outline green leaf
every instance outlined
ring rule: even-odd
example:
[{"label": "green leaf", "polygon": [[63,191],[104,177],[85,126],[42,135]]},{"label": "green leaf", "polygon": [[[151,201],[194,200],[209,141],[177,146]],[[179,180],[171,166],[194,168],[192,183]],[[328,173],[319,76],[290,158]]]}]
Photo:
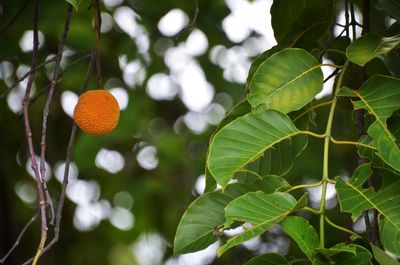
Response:
[{"label": "green leaf", "polygon": [[400,263],[391,257],[384,251],[378,247],[372,244],[371,245],[373,252],[373,254],[377,262],[381,265],[400,265]]},{"label": "green leaf", "polygon": [[366,189],[362,188],[363,184],[372,173],[370,166],[372,164],[368,163],[360,166],[356,169],[350,181],[346,182],[342,181],[338,176],[336,179],[336,188],[342,212],[343,211],[352,213],[352,219],[354,220],[360,216],[363,211],[374,208],[385,218],[381,226],[382,234],[382,242],[385,248],[386,249],[398,255],[400,254],[400,216],[398,213],[400,209],[400,195],[398,192],[400,189],[400,180],[376,192],[371,188]]},{"label": "green leaf", "polygon": [[[400,254],[400,222],[398,221],[393,220],[393,215],[391,216],[392,220],[385,218],[380,224],[381,240],[383,245],[385,249],[399,256]],[[391,195],[398,193],[398,190],[394,191],[392,188],[391,192],[396,192]],[[400,199],[397,199],[394,203],[399,203]],[[400,184],[392,187],[399,188]]]},{"label": "green leaf", "polygon": [[274,32],[275,38],[278,43],[289,43],[290,45],[294,45],[299,42],[314,42],[316,47],[319,38],[327,32],[332,16],[332,1],[326,0],[322,1],[318,0],[274,0],[271,9],[271,22]]},{"label": "green leaf", "polygon": [[397,0],[378,0],[388,14],[395,19],[400,23],[400,2]]},{"label": "green leaf", "polygon": [[356,40],[351,44],[350,44],[346,50],[346,55],[349,60],[361,66],[363,66],[368,62],[377,56],[386,54],[400,43],[400,34],[390,37],[382,37],[375,33],[367,33]]},{"label": "green leaf", "polygon": [[317,234],[313,226],[311,226],[309,222],[303,218],[294,216],[288,216],[279,224],[285,233],[289,235],[298,245],[299,247],[311,262],[314,256],[314,252],[319,246],[319,239]]},{"label": "green leaf", "polygon": [[261,180],[257,180],[253,185],[257,187],[262,191],[269,194],[272,193],[279,191],[284,191],[290,188],[291,187],[289,183],[286,180],[279,176],[270,175],[270,176],[263,177],[263,179]]},{"label": "green leaf", "polygon": [[250,113],[244,116],[238,118],[217,132],[211,141],[207,161],[208,168],[215,179],[222,187],[226,186],[235,173],[246,165],[259,157],[267,150],[277,143],[301,133],[294,125],[288,116],[275,110],[269,110],[265,112],[256,114]]},{"label": "green leaf", "polygon": [[65,0],[72,5],[73,7],[74,5],[75,10],[78,11],[79,6],[82,0]]},{"label": "green leaf", "polygon": [[272,253],[268,253],[253,258],[244,265],[287,265],[291,264],[285,257],[278,254]]},{"label": "green leaf", "polygon": [[315,95],[319,93],[323,86],[323,77],[321,68],[319,62],[310,54],[306,50],[290,48],[276,53],[263,62],[258,68],[249,84],[250,91],[247,98],[253,109],[258,112],[268,109],[275,109],[287,113],[291,111],[298,110],[314,99]]},{"label": "green leaf", "polygon": [[346,96],[357,97],[361,100],[353,101],[354,109],[365,109],[376,118],[376,121],[369,127],[367,132],[373,139],[374,147],[378,148],[377,155],[384,161],[394,169],[400,172],[400,150],[396,142],[396,140],[389,130],[386,123],[387,118],[391,116],[393,112],[400,108],[400,90],[397,88],[400,87],[400,80],[389,76],[376,75],[367,80],[358,92],[347,88],[341,89],[338,93],[339,96]]},{"label": "green leaf", "polygon": [[258,191],[260,192],[250,192],[232,201],[226,206],[225,211],[226,222],[224,227],[228,227],[235,222],[244,222],[249,223],[252,227],[246,227],[244,232],[229,239],[226,243],[218,249],[218,255],[220,256],[229,249],[262,233],[285,218],[296,206],[297,202],[290,194],[278,192],[272,194],[268,194]]},{"label": "green leaf", "polygon": [[348,246],[354,246],[356,251],[355,255],[351,253],[347,252],[343,252],[334,257],[335,265],[368,265],[372,264],[371,262],[372,256],[370,252],[366,249],[365,248],[358,245],[353,244]]},{"label": "green leaf", "polygon": [[249,88],[249,84],[253,77],[255,73],[263,62],[272,55],[281,50],[288,47],[286,46],[288,45],[276,45],[274,46],[268,50],[265,51],[253,60],[249,70],[248,75],[246,81],[246,90],[250,89]]},{"label": "green leaf", "polygon": [[327,249],[323,248],[320,248],[316,249],[316,252],[321,254],[328,258],[332,258],[331,257],[340,253],[345,252],[351,253],[355,255],[356,253],[356,249],[354,245],[347,245],[344,243],[339,243],[341,244],[337,244],[332,247]]},{"label": "green leaf", "polygon": [[[220,123],[210,138],[210,144],[212,140],[212,139],[217,132],[226,125],[228,124],[237,118],[242,116],[250,112],[251,111],[251,107],[247,101],[248,100],[244,100],[232,107],[231,109],[226,116]],[[206,184],[205,191],[208,192],[215,190],[216,186],[216,184],[215,180],[207,167],[207,165],[205,170],[206,180]],[[209,152],[209,148],[208,151],[206,152]]]},{"label": "green leaf", "polygon": [[182,217],[177,229],[174,244],[174,254],[180,254],[194,252],[205,248],[216,241],[217,241],[218,237],[214,236],[213,231],[225,222],[224,209],[229,202],[235,198],[253,190],[244,184],[236,183],[235,184],[229,185],[224,192],[217,191],[204,194],[197,198],[188,208]]}]

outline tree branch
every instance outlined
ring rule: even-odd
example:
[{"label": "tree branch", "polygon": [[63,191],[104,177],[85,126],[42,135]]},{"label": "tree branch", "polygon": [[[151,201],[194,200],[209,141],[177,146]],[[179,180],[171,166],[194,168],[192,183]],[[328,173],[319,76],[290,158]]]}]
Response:
[{"label": "tree branch", "polygon": [[43,185],[47,198],[47,204],[48,202],[52,211],[52,216],[50,224],[54,225],[54,209],[52,204],[50,195],[48,191],[46,183],[43,181],[45,176],[46,170],[46,164],[45,159],[46,147],[47,125],[50,103],[51,105],[52,98],[58,78],[58,74],[63,53],[66,39],[68,34],[72,13],[73,8],[71,4],[67,4],[67,14],[65,22],[64,29],[59,45],[55,63],[55,67],[53,73],[51,84],[48,95],[43,112],[42,133],[41,141],[40,170],[42,177]]},{"label": "tree branch", "polygon": [[[35,176],[39,198],[39,202],[41,222],[41,231],[40,242],[34,260],[34,265],[37,260],[37,254],[41,252],[45,244],[47,236],[46,204],[46,200],[43,188],[42,181],[35,155],[33,144],[31,126],[30,128],[29,111],[28,113],[29,105],[29,99],[31,90],[35,75],[35,72],[32,72],[29,78],[24,97],[23,102],[23,113],[25,133],[26,138],[28,147],[29,155],[31,162],[31,166],[33,170]],[[39,0],[35,0],[35,5],[33,23],[33,50],[32,55],[31,70],[36,68],[36,63],[39,43],[38,36],[38,25],[40,8],[40,4]]]},{"label": "tree branch", "polygon": [[23,228],[20,233],[15,242],[11,248],[0,261],[0,263],[2,263],[3,264],[12,253],[18,245],[19,245],[21,240],[23,236],[26,232],[29,227],[35,222],[39,214],[39,212],[37,212],[29,221]]},{"label": "tree branch", "polygon": [[[57,243],[59,239],[61,219],[62,217],[62,212],[65,200],[66,193],[66,189],[68,185],[68,181],[69,169],[74,144],[77,131],[77,127],[75,123],[73,123],[70,136],[69,142],[67,147],[64,173],[61,193],[59,201],[55,218],[54,235],[52,240],[44,249],[42,253],[43,254],[53,247],[53,245]],[[87,74],[84,80],[83,85],[80,92],[82,93],[87,87],[91,74],[92,74],[95,62],[95,49],[94,47],[91,53],[91,57],[88,68]],[[33,259],[33,258],[28,260],[22,265],[28,265],[32,263]]]},{"label": "tree branch", "polygon": [[4,28],[0,30],[0,36],[3,36],[3,33],[7,31],[15,22],[18,19],[25,9],[27,7],[29,0],[25,0],[24,4],[23,5],[17,13]]}]

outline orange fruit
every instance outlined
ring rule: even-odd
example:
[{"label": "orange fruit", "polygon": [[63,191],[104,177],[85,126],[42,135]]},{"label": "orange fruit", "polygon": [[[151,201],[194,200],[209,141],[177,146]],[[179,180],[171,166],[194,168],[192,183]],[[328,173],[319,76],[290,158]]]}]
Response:
[{"label": "orange fruit", "polygon": [[114,96],[109,92],[105,90],[90,90],[80,95],[78,102],[74,110],[73,117],[75,122],[81,130],[90,135],[103,135],[112,131],[117,125],[119,118],[120,112],[118,103]]}]

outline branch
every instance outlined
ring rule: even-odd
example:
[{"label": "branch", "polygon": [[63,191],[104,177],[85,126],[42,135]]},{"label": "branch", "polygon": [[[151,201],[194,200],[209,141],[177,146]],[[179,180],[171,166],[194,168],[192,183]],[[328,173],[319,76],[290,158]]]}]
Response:
[{"label": "branch", "polygon": [[[62,188],[60,197],[55,218],[54,237],[50,243],[46,246],[42,252],[42,255],[52,248],[54,244],[58,243],[59,237],[63,206],[65,201],[66,191],[68,183],[69,168],[74,144],[77,131],[77,127],[75,123],[73,123],[72,127],[69,141],[66,153],[66,160],[63,179]],[[84,80],[82,88],[80,92],[82,93],[86,88],[88,84],[91,74],[92,74],[95,62],[95,49],[93,49],[91,53],[91,59],[89,63],[87,74]],[[22,265],[28,265],[32,263],[33,259],[32,258],[28,260]]]},{"label": "branch", "polygon": [[35,72],[40,68],[49,63],[56,61],[57,57],[56,59],[57,56],[55,56],[51,58],[42,63],[37,65],[35,68],[30,70],[26,73],[20,78],[10,87],[4,92],[0,95],[0,99],[4,98],[7,94],[21,82],[31,75],[31,74]]},{"label": "branch", "polygon": [[[42,181],[39,171],[38,165],[36,159],[34,150],[28,110],[29,108],[29,99],[31,90],[35,75],[35,72],[32,72],[29,78],[24,97],[23,102],[23,113],[25,133],[28,147],[29,155],[31,162],[31,166],[33,170],[37,184],[37,188],[39,196],[39,202],[41,222],[41,233],[40,242],[34,259],[33,264],[36,264],[38,257],[38,255],[42,250],[45,244],[47,236],[46,204],[46,200],[43,188]],[[36,68],[36,63],[39,43],[38,38],[38,26],[40,5],[39,0],[35,0],[35,5],[33,23],[33,50],[32,55],[31,70]]]},{"label": "branch", "polygon": [[102,88],[102,83],[100,57],[100,53],[99,46],[100,42],[101,26],[102,22],[101,18],[100,5],[98,1],[99,0],[93,0],[94,14],[94,24],[95,38],[96,68],[96,77],[97,85]]},{"label": "branch", "polygon": [[[73,66],[78,64],[91,56],[91,53],[89,53],[77,59],[67,66],[64,70],[59,72],[58,77],[59,78],[55,81],[58,83],[65,72],[71,68]],[[52,82],[50,82],[47,86],[42,89],[38,94],[31,98],[31,105],[35,103],[39,97],[43,95],[45,92],[49,90],[51,85],[52,85]]]},{"label": "branch", "polygon": [[0,261],[0,263],[2,263],[3,264],[12,253],[14,250],[19,244],[23,236],[26,232],[30,225],[32,225],[36,220],[39,214],[39,212],[37,212],[23,228],[21,231],[14,244],[11,248]]},{"label": "branch", "polygon": [[4,28],[0,30],[0,36],[2,36],[4,32],[6,32],[15,22],[23,12],[27,6],[27,5],[29,1],[27,0],[25,0],[24,4],[23,5],[17,13]]},{"label": "branch", "polygon": [[63,35],[62,36],[59,45],[55,63],[55,68],[54,68],[52,80],[48,95],[43,112],[42,132],[41,143],[40,167],[40,171],[42,176],[43,186],[47,197],[47,201],[51,207],[52,213],[52,217],[50,223],[54,225],[54,209],[52,204],[50,195],[48,191],[46,183],[43,180],[45,176],[46,168],[45,156],[46,150],[47,123],[48,119],[49,112],[49,108],[52,100],[52,98],[58,78],[58,72],[59,70],[66,39],[68,34],[72,13],[72,5],[67,3],[67,15],[64,27]]},{"label": "branch", "polygon": [[183,34],[185,32],[194,28],[197,20],[198,15],[200,10],[199,9],[199,5],[198,0],[194,0],[195,4],[195,9],[193,17],[191,22],[186,26],[179,31],[176,36],[175,39],[178,39],[182,33]]}]

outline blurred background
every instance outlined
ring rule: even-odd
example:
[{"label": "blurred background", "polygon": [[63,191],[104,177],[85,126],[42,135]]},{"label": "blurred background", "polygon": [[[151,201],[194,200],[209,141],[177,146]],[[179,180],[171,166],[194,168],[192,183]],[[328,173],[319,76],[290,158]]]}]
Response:
[{"label": "blurred background", "polygon": [[[186,208],[205,187],[204,168],[209,136],[230,108],[245,97],[245,84],[251,61],[258,55],[276,44],[271,25],[270,12],[271,0],[227,0],[199,1],[199,13],[193,28],[181,31],[192,22],[196,7],[195,1],[185,0],[168,1],[150,0],[102,0],[101,5],[102,20],[100,48],[102,76],[105,88],[117,97],[121,110],[119,126],[109,135],[96,137],[78,133],[72,157],[66,203],[62,219],[60,241],[41,259],[41,264],[115,264],[164,265],[242,264],[255,254],[266,252],[295,253],[299,251],[296,246],[290,246],[290,240],[277,228],[240,246],[217,260],[216,253],[218,242],[201,252],[173,257],[172,248],[175,231],[180,219]],[[22,100],[27,83],[26,79],[0,100],[0,256],[4,255],[14,242],[22,228],[37,210],[38,198],[28,156],[21,114]],[[61,66],[64,72],[57,86],[49,115],[47,154],[47,182],[51,195],[58,200],[65,164],[65,155],[72,123],[71,116],[86,74],[89,59],[73,63],[91,52],[94,42],[91,0],[82,0],[78,13],[74,12]],[[32,50],[32,31],[33,1],[27,1],[27,6],[16,22],[0,36],[0,95],[30,69]],[[38,63],[55,56],[64,25],[66,5],[65,1],[42,1],[39,28],[40,45]],[[298,159],[287,178],[292,184],[320,179],[322,152],[321,141],[311,139],[302,159]],[[35,149],[39,150],[43,106],[47,97],[39,92],[48,85],[54,65],[50,63],[38,70],[32,92],[35,100],[30,109],[30,113]],[[29,229],[6,264],[20,264],[34,254],[39,240],[40,224],[38,219]],[[348,176],[357,163],[354,148],[341,146],[332,149],[331,175]],[[0,5],[0,30],[7,24],[26,2],[21,0],[1,0]],[[337,138],[356,136],[350,134],[354,127],[350,114],[339,112],[335,122]],[[334,187],[328,189],[328,206],[333,219],[338,210]],[[309,190],[311,204],[317,207],[319,203],[320,189]],[[337,22],[344,24],[343,7],[337,6]],[[333,78],[326,85],[318,98],[329,95]],[[331,242],[346,235],[328,230]],[[326,110],[322,109],[317,118],[317,123],[325,124]],[[94,74],[87,89],[97,89]],[[359,233],[364,229],[362,221],[354,225]],[[341,28],[332,24],[332,34],[337,35]],[[325,77],[334,70],[329,67],[324,67]],[[338,220],[348,226],[352,222],[348,219]],[[312,128],[317,132],[324,129]],[[355,17],[359,19],[358,8]]]}]

